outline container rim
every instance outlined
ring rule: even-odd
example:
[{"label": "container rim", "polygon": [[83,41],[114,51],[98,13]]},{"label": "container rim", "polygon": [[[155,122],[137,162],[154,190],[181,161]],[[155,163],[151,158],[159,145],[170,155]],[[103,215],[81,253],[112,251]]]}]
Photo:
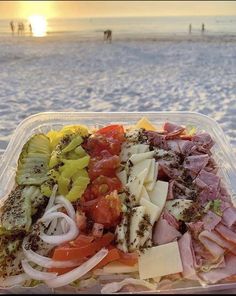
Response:
[{"label": "container rim", "polygon": [[[218,139],[222,146],[223,147],[227,146],[227,152],[225,148],[225,155],[231,166],[236,172],[236,156],[233,151],[232,146],[229,141],[224,132],[218,123],[212,118],[207,115],[198,112],[192,111],[147,111],[141,112],[137,111],[125,112],[127,111],[105,112],[95,112],[87,111],[83,112],[77,111],[52,111],[48,112],[41,112],[33,114],[27,117],[20,122],[13,133],[9,142],[2,156],[2,160],[6,155],[12,148],[15,139],[19,133],[19,130],[23,129],[27,126],[29,122],[33,122],[38,121],[42,122],[50,116],[55,117],[59,119],[70,114],[71,117],[78,116],[76,115],[80,114],[81,118],[89,116],[96,119],[99,114],[106,115],[112,115],[116,119],[120,118],[121,114],[125,116],[139,115],[165,115],[174,114],[178,115],[182,114],[189,115],[195,118],[204,118],[205,122],[209,122],[209,125],[214,126],[216,132],[222,135]],[[2,167],[2,163],[0,166],[0,172]]]}]

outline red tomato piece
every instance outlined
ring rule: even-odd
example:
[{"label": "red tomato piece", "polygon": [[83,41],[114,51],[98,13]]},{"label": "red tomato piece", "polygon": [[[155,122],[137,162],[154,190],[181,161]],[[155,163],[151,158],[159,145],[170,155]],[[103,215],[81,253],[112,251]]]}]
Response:
[{"label": "red tomato piece", "polygon": [[115,155],[110,155],[106,154],[105,156],[104,154],[99,157],[93,158],[92,157],[89,163],[88,170],[89,176],[91,180],[93,180],[102,175],[105,176],[111,177],[115,177],[116,175],[116,170],[120,165],[120,161],[119,156]]},{"label": "red tomato piece", "polygon": [[94,241],[87,243],[83,245],[70,246],[70,247],[63,246],[59,246],[55,248],[53,255],[53,259],[62,261],[69,260],[81,260],[85,259],[90,256],[92,256],[102,248],[107,246],[112,242],[114,238],[114,234],[109,232],[108,232],[98,239],[94,239]]},{"label": "red tomato piece", "polygon": [[119,250],[120,258],[118,260],[119,262],[124,264],[127,265],[131,266],[135,265],[138,261],[138,254],[136,252],[130,253],[125,253]]},{"label": "red tomato piece", "polygon": [[115,226],[119,223],[121,214],[121,202],[117,193],[117,191],[115,191],[110,194],[106,196],[101,197],[96,205],[92,207],[90,212],[92,218],[94,222],[102,224],[107,228]]}]

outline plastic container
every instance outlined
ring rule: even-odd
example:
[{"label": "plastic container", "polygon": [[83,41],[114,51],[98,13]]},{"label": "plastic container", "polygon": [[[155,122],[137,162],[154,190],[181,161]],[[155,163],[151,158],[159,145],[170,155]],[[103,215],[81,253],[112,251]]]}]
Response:
[{"label": "plastic container", "polygon": [[[15,174],[18,158],[22,148],[31,135],[42,132],[45,133],[52,129],[60,129],[63,125],[80,124],[84,124],[90,127],[99,127],[107,124],[116,123],[127,125],[135,124],[142,116],[146,116],[149,120],[157,126],[161,126],[166,121],[171,121],[177,124],[186,125],[195,125],[199,130],[204,130],[210,134],[216,143],[212,149],[213,155],[220,167],[219,173],[225,182],[232,199],[234,206],[236,206],[236,158],[232,148],[225,134],[219,125],[212,119],[207,116],[193,112],[108,112],[104,113],[98,112],[46,112],[36,114],[27,118],[20,123],[16,129],[2,157],[0,167],[0,202],[10,192],[15,183]],[[210,285],[203,287],[193,282],[185,282],[183,283],[179,282],[176,286],[170,289],[152,291],[147,293],[159,293],[164,291],[166,293],[192,293],[216,291],[224,289],[236,289],[236,282],[230,283]],[[22,289],[21,291],[32,293],[43,292],[41,284],[41,287]],[[7,292],[13,292],[20,291],[19,288],[13,288]],[[61,293],[63,289],[58,289],[58,292]],[[67,292],[67,288],[63,291]]]}]

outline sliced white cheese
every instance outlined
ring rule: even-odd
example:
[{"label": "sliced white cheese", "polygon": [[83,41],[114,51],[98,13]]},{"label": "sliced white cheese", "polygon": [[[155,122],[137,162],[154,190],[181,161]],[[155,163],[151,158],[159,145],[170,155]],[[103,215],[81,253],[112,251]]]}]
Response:
[{"label": "sliced white cheese", "polygon": [[129,243],[129,251],[132,251],[137,250],[140,244],[140,238],[137,234],[140,228],[139,225],[142,220],[145,213],[145,207],[143,206],[140,206],[133,208],[132,211],[133,212],[131,216],[130,222],[130,226]]},{"label": "sliced white cheese", "polygon": [[141,160],[149,159],[153,158],[153,157],[155,153],[154,151],[149,151],[149,152],[134,154],[128,159],[134,164],[138,164],[136,163],[143,161]]},{"label": "sliced white cheese", "polygon": [[149,192],[149,196],[151,201],[152,202],[156,205],[160,207],[161,211],[162,211],[164,206],[166,202],[166,200],[168,193],[168,189],[169,183],[167,182],[161,181],[157,181],[155,185],[153,190]]},{"label": "sliced white cheese", "polygon": [[121,163],[122,162],[126,162],[132,155],[133,154],[138,153],[138,145],[133,145],[129,143],[125,143],[123,144],[122,145],[120,156]]},{"label": "sliced white cheese", "polygon": [[175,200],[170,200],[166,202],[165,207],[177,220],[182,220],[183,218],[183,211],[191,206],[193,202],[192,200],[180,199],[173,199]]},{"label": "sliced white cheese", "polygon": [[125,169],[121,171],[116,174],[118,178],[119,178],[123,186],[125,186],[127,182],[127,173]]},{"label": "sliced white cheese", "polygon": [[105,274],[111,274],[118,273],[118,274],[122,273],[126,273],[137,272],[138,270],[138,264],[136,264],[133,266],[129,266],[119,262],[111,262],[104,266],[103,270]]},{"label": "sliced white cheese", "polygon": [[127,223],[127,216],[125,215],[123,215],[121,223],[116,227],[116,229],[115,233],[117,237],[116,242],[117,240],[117,248],[126,253],[128,250],[126,239],[126,234],[128,230]]},{"label": "sliced white cheese", "polygon": [[141,247],[144,246],[146,244],[147,240],[151,240],[152,236],[152,226],[150,225],[148,225],[147,230],[146,228],[143,232],[142,238],[141,236],[139,244]]},{"label": "sliced white cheese", "polygon": [[141,198],[140,201],[140,205],[145,207],[145,214],[147,214],[149,216],[151,225],[153,225],[157,220],[159,217],[161,213],[161,208],[153,203],[147,200],[148,199]]},{"label": "sliced white cheese", "polygon": [[152,159],[150,160],[151,164],[150,162],[150,167],[146,178],[145,179],[145,183],[152,182],[154,180],[155,170],[155,159]]},{"label": "sliced white cheese", "polygon": [[137,145],[138,147],[138,153],[144,153],[149,151],[149,145],[145,144],[139,144]]},{"label": "sliced white cheese", "polygon": [[148,226],[148,229],[145,230],[143,235],[140,240],[140,246],[143,246],[148,239],[151,239],[152,233],[152,227],[156,220],[160,217],[161,213],[161,209],[156,205],[149,201],[143,198],[141,198],[140,201],[140,205],[144,206],[145,208],[145,215],[146,213],[149,217],[151,225]]},{"label": "sliced white cheese", "polygon": [[132,179],[130,179],[126,186],[130,193],[134,195],[135,197],[136,202],[138,203],[140,198],[140,194],[143,186],[144,180],[147,174],[148,170],[146,169],[145,168],[140,174],[136,176]]},{"label": "sliced white cheese", "polygon": [[140,198],[143,198],[150,201],[150,198],[144,186],[143,186],[140,194]]},{"label": "sliced white cheese", "polygon": [[152,191],[154,188],[156,183],[158,172],[158,163],[155,163],[154,170],[154,174],[152,182],[146,183],[145,186],[148,191]]},{"label": "sliced white cheese", "polygon": [[144,180],[145,181],[149,172],[152,161],[151,159],[146,159],[138,163],[131,167],[130,168],[130,178],[133,178],[139,174],[146,169],[147,169],[147,173]]},{"label": "sliced white cheese", "polygon": [[147,279],[155,277],[168,275],[171,274],[178,273],[183,271],[182,263],[179,250],[178,243],[176,242],[172,242],[167,244],[146,249],[144,253],[141,253],[138,259],[139,271],[140,279]]}]

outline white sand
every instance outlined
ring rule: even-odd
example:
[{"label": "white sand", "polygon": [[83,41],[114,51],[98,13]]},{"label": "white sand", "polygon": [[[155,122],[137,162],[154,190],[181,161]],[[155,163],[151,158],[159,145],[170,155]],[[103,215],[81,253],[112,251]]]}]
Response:
[{"label": "white sand", "polygon": [[111,44],[105,44],[100,40],[80,40],[75,36],[52,36],[45,38],[15,37],[1,37],[0,44],[0,153],[4,150],[17,124],[26,117],[37,112],[48,111],[140,111],[182,110],[200,112],[212,117],[218,121],[230,139],[236,150],[236,40],[221,37],[207,38],[196,37],[190,42],[189,37],[181,38],[162,37],[156,40],[149,39],[143,40],[116,40]]}]

